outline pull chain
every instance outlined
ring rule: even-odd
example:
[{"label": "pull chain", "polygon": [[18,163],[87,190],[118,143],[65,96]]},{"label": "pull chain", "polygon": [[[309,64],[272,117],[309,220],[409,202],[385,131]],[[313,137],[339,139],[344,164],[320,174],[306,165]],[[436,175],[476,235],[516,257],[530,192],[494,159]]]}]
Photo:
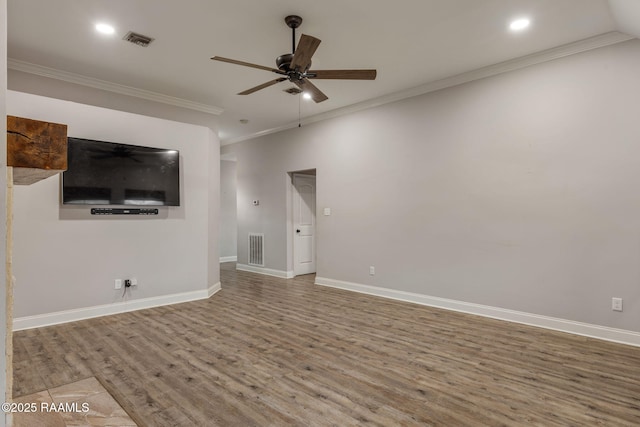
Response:
[{"label": "pull chain", "polygon": [[299,103],[299,121],[298,126],[300,129],[301,125],[301,104],[302,92],[298,95]]}]

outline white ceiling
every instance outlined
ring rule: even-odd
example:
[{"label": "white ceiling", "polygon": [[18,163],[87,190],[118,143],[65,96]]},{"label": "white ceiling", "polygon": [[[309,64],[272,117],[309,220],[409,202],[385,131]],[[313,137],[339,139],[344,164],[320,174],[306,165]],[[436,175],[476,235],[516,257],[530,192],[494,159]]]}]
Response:
[{"label": "white ceiling", "polygon": [[[606,0],[406,0],[384,1],[359,0],[45,0],[8,0],[8,54],[10,61],[33,64],[181,99],[224,110],[219,119],[219,133],[223,142],[232,142],[244,137],[297,122],[299,111],[302,117],[311,117],[487,66],[531,54],[619,29]],[[313,69],[377,68],[379,77],[374,81],[344,81],[314,80],[315,84],[330,98],[319,105],[282,92],[292,83],[284,82],[247,96],[240,96],[236,93],[273,79],[275,75],[269,72],[209,60],[215,55],[273,67],[276,56],[291,51],[291,31],[284,23],[284,16],[296,13],[305,19],[299,31],[323,40],[313,59]],[[123,41],[122,37],[129,29],[156,39],[149,47],[143,48]],[[520,16],[529,16],[533,23],[528,31],[516,35],[508,30],[509,21]],[[116,28],[116,35],[106,37],[93,30],[96,22],[108,22]],[[249,119],[249,124],[240,124],[239,119]],[[614,0],[619,4],[634,0]]]}]

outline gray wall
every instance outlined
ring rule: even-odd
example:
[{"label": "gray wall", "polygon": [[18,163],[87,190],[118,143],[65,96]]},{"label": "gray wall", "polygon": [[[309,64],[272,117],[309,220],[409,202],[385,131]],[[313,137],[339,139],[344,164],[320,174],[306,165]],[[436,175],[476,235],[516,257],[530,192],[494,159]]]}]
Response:
[{"label": "gray wall", "polygon": [[[159,217],[98,217],[89,215],[89,207],[60,206],[60,178],[55,176],[29,186],[15,186],[14,233],[15,317],[21,317],[110,304],[122,301],[122,291],[114,290],[114,278],[138,278],[138,287],[132,289],[130,299],[149,298],[203,290],[219,281],[217,235],[219,184],[219,144],[214,133],[208,128],[12,91],[7,94],[8,114],[67,124],[70,136],[142,145],[179,149],[181,159],[181,206],[162,208]],[[212,222],[217,226],[209,229]]]},{"label": "gray wall", "polygon": [[221,194],[220,201],[221,205],[220,212],[220,258],[235,257],[237,254],[237,224],[236,169],[236,161],[222,160],[220,163],[220,188]]},{"label": "gray wall", "polygon": [[[207,236],[207,247],[206,260],[208,276],[207,281],[209,287],[220,283],[220,265],[219,261],[220,253],[219,243],[220,203],[221,186],[220,179],[220,143],[218,137],[211,129],[207,129],[208,139],[208,159],[207,166],[209,179],[206,190],[208,202],[207,211],[207,228],[204,230],[199,230],[200,234],[204,232]],[[187,251],[187,254],[194,255],[193,251]]]},{"label": "gray wall", "polygon": [[[640,94],[640,41],[634,40],[310,125],[223,147],[222,153],[235,153],[238,161],[238,263],[246,263],[246,233],[265,232],[266,268],[283,271],[292,269],[288,247],[288,171],[317,168],[317,272],[322,277],[640,332],[640,200],[635,183],[640,182],[640,121],[638,117]],[[611,312],[612,296],[624,298],[625,312]],[[319,215],[326,206],[332,208],[332,216]],[[251,199],[260,199],[260,207],[251,206]],[[375,277],[368,274],[371,265],[376,267]]]}]

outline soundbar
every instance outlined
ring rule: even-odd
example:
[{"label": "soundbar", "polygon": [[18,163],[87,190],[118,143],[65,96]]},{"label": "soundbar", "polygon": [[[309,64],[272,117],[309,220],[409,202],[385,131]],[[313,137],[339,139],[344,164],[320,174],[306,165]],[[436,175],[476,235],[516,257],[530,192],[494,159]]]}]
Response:
[{"label": "soundbar", "polygon": [[127,208],[91,208],[91,214],[94,215],[158,215],[159,210],[156,208],[135,208],[131,209]]}]

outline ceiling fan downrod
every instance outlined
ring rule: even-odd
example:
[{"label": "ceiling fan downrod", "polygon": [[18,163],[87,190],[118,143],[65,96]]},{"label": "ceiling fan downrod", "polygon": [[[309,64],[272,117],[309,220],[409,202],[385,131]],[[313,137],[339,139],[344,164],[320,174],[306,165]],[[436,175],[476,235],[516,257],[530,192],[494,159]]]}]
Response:
[{"label": "ceiling fan downrod", "polygon": [[295,47],[296,39],[296,31],[294,30],[300,26],[302,22],[302,18],[300,16],[294,15],[290,15],[286,17],[285,16],[285,21],[286,25],[292,29],[292,54],[295,54],[296,45]]},{"label": "ceiling fan downrod", "polygon": [[292,28],[292,54],[295,54],[295,48],[296,36],[296,32],[295,28]]}]

